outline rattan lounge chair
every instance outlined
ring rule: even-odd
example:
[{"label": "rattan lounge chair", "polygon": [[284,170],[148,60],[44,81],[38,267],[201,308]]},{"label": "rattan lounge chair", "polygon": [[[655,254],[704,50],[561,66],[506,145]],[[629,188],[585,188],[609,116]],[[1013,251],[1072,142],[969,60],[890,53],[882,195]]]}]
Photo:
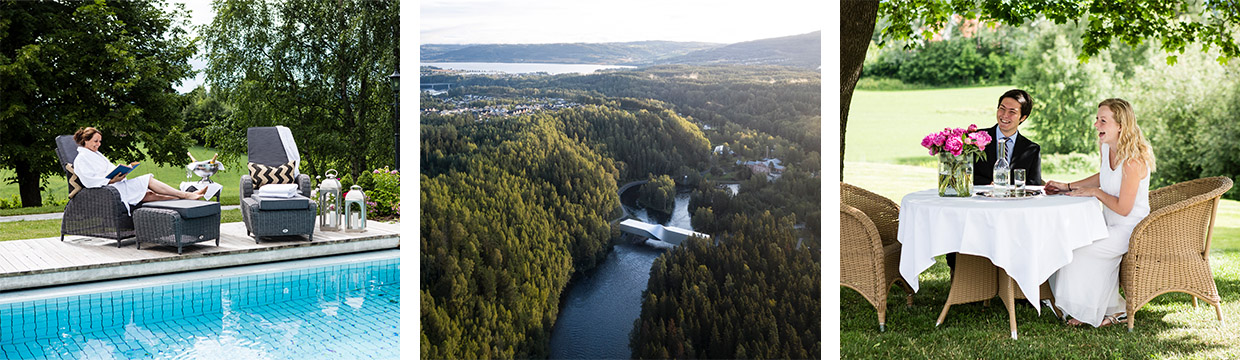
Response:
[{"label": "rattan lounge chair", "polygon": [[121,240],[135,236],[133,219],[130,211],[139,209],[139,205],[134,205],[128,210],[122,201],[118,190],[110,185],[97,188],[82,188],[74,195],[75,182],[67,166],[73,163],[77,155],[78,146],[71,135],[61,135],[56,137],[57,155],[69,185],[70,197],[63,214],[61,233],[61,242],[66,235],[77,235],[113,239],[117,240],[117,247],[121,246]]},{"label": "rattan lounge chair", "polygon": [[1209,265],[1209,252],[1214,220],[1221,196],[1232,187],[1234,181],[1225,177],[1211,177],[1174,184],[1150,192],[1151,213],[1135,227],[1131,235],[1129,251],[1123,257],[1120,269],[1120,284],[1124,291],[1126,301],[1128,330],[1132,331],[1135,324],[1135,312],[1155,297],[1168,292],[1182,292],[1192,295],[1195,307],[1199,298],[1214,306],[1218,320],[1222,321],[1220,305],[1221,299]]},{"label": "rattan lounge chair", "polygon": [[[299,174],[291,178],[291,182],[298,185],[298,197],[294,199],[264,199],[253,195],[260,186],[255,186],[256,180],[250,174],[241,175],[240,184],[241,209],[247,232],[259,243],[263,237],[288,236],[299,236],[308,241],[312,241],[316,218],[317,206],[314,201],[309,200],[311,188],[309,175]],[[256,127],[248,129],[247,134],[248,161],[252,164],[259,164],[271,167],[276,167],[289,163],[292,157],[287,152],[276,127]]]},{"label": "rattan lounge chair", "polygon": [[891,286],[899,280],[906,293],[906,304],[911,307],[913,290],[899,274],[899,263],[901,246],[897,239],[899,207],[893,202],[881,196],[848,184],[841,183],[841,207],[840,211],[841,231],[840,249],[841,263],[841,285],[854,289],[876,308],[880,331],[885,331],[885,320],[888,292]]}]

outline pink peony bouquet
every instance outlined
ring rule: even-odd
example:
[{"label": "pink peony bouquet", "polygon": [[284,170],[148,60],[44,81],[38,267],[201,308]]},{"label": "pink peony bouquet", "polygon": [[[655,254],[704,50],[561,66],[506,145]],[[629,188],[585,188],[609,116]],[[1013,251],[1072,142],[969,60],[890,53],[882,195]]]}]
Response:
[{"label": "pink peony bouquet", "polygon": [[976,125],[970,125],[967,129],[955,128],[946,128],[942,131],[929,134],[922,140],[921,145],[929,150],[929,155],[936,155],[942,152],[947,152],[954,156],[959,156],[963,154],[978,154],[984,158],[985,154],[982,149],[994,139],[987,132],[978,130]]}]

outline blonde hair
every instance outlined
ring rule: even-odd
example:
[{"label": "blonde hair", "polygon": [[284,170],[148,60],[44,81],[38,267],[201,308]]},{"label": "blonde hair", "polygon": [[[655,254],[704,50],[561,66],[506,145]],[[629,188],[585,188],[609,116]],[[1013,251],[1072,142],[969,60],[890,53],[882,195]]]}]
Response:
[{"label": "blonde hair", "polygon": [[1130,160],[1138,160],[1144,162],[1150,173],[1155,172],[1155,157],[1152,147],[1143,134],[1137,123],[1137,119],[1131,104],[1123,99],[1111,98],[1103,101],[1097,106],[1101,107],[1106,106],[1112,111],[1114,120],[1120,130],[1118,138],[1116,151],[1119,162],[1123,164]]}]

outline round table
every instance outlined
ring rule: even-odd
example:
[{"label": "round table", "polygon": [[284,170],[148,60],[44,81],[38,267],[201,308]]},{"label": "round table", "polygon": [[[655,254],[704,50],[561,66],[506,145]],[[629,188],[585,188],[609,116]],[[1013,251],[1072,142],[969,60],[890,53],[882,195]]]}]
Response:
[{"label": "round table", "polygon": [[[918,275],[935,263],[934,256],[955,252],[985,257],[1008,273],[1024,294],[1038,294],[1039,286],[1057,270],[1071,261],[1073,250],[1107,237],[1108,233],[1100,202],[1093,197],[1072,197],[1064,195],[1048,195],[1019,199],[995,199],[976,195],[968,198],[939,197],[936,188],[908,194],[902,199],[899,217],[898,239],[901,243],[900,273],[915,291],[919,288]],[[1038,309],[1037,296],[1029,296],[1029,301]],[[978,186],[973,192],[989,190],[990,186]]]}]

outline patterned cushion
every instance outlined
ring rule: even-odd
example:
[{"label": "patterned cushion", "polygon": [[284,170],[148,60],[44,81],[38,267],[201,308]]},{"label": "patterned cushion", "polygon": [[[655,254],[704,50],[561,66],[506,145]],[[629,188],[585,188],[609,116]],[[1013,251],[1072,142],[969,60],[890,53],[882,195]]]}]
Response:
[{"label": "patterned cushion", "polygon": [[248,163],[249,172],[253,182],[255,189],[267,184],[296,184],[293,172],[294,164],[291,162],[275,167],[254,163]]},{"label": "patterned cushion", "polygon": [[81,182],[79,178],[76,174],[74,169],[73,164],[66,164],[65,167],[70,175],[68,181],[68,185],[69,193],[68,198],[71,199],[85,187]]}]

